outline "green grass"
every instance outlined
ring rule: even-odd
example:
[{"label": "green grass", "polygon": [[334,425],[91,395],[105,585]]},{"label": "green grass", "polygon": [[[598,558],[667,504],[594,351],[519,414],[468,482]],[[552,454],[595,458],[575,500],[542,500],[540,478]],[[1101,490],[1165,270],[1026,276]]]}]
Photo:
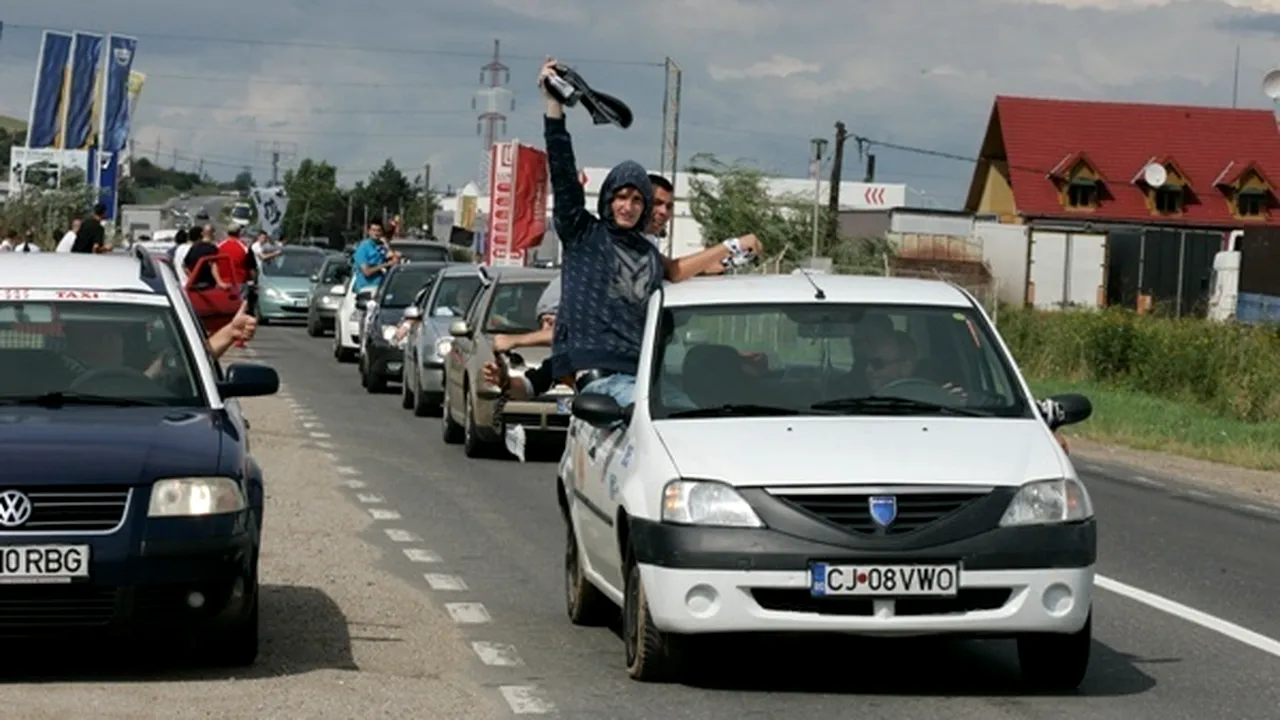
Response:
[{"label": "green grass", "polygon": [[1251,422],[1217,414],[1196,404],[1157,397],[1144,393],[1095,382],[1055,380],[1030,380],[1037,397],[1066,392],[1078,392],[1090,397],[1094,408],[1093,417],[1080,424],[1063,430],[1068,435],[1143,450],[1162,452],[1260,470],[1280,470],[1280,421]]},{"label": "green grass", "polygon": [[8,132],[13,132],[24,131],[26,128],[26,122],[20,119],[4,115],[0,115],[0,130],[4,130]]}]

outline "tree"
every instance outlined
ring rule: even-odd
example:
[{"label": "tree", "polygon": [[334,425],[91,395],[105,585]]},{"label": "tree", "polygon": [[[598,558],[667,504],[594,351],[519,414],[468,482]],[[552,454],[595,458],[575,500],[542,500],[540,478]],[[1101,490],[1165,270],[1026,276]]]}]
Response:
[{"label": "tree", "polygon": [[235,177],[233,183],[233,188],[242,193],[246,193],[254,186],[254,180],[251,172],[246,169],[238,173]]},{"label": "tree", "polygon": [[297,168],[286,171],[284,178],[284,187],[289,199],[288,207],[284,221],[284,236],[292,238],[316,236],[338,237],[345,222],[346,202],[336,183],[337,169],[326,162],[307,158],[302,161]]},{"label": "tree", "polygon": [[22,193],[11,196],[0,207],[0,230],[10,229],[21,234],[33,233],[37,243],[49,250],[69,227],[72,218],[85,212],[93,200],[93,192],[83,186],[75,189],[43,190],[29,189]]},{"label": "tree", "polygon": [[367,182],[356,186],[356,202],[367,207],[369,218],[381,220],[384,216],[388,218],[407,212],[418,199],[418,190],[414,185],[397,167],[391,159],[387,159],[383,166],[371,174]]}]

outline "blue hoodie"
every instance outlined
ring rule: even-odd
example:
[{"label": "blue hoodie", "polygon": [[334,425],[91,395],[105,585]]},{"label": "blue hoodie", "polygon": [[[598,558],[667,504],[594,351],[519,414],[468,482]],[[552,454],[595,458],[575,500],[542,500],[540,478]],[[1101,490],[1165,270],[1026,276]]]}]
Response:
[{"label": "blue hoodie", "polygon": [[[614,167],[602,184],[596,217],[586,211],[584,191],[564,118],[546,118],[544,133],[554,200],[553,223],[563,249],[561,276],[562,294],[553,336],[552,370],[558,377],[590,369],[637,374],[649,297],[661,285],[665,275],[663,257],[657,247],[645,237],[653,206],[654,191],[645,169],[635,161],[626,161]],[[627,186],[638,188],[645,200],[645,209],[635,228],[621,229],[614,221],[610,203],[616,191]]]}]

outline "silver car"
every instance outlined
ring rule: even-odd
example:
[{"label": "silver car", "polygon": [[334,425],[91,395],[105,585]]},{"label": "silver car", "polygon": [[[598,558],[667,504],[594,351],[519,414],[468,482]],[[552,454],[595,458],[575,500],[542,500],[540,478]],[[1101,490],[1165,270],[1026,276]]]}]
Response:
[{"label": "silver car", "polygon": [[481,285],[479,266],[466,264],[447,265],[411,308],[407,309],[405,317],[412,323],[405,341],[402,388],[404,409],[412,409],[417,417],[439,414],[444,394],[444,357],[448,353],[452,340],[449,330],[450,324],[464,316]]}]

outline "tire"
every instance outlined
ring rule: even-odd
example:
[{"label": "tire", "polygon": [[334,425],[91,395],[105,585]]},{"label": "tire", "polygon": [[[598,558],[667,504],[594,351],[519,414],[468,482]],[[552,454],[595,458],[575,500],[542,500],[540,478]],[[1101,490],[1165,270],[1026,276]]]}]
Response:
[{"label": "tire", "polygon": [[680,674],[678,643],[656,628],[648,611],[647,600],[638,565],[629,552],[625,567],[625,580],[623,612],[623,636],[627,674],[634,680],[645,682],[659,682],[677,680]]},{"label": "tire", "polygon": [[271,322],[268,318],[264,317],[257,318],[259,326],[267,326],[271,324]]},{"label": "tire", "polygon": [[259,650],[259,628],[260,624],[259,609],[259,588],[255,574],[252,584],[251,608],[247,618],[235,627],[219,633],[214,641],[211,649],[214,665],[224,667],[245,667],[253,665],[256,661]]},{"label": "tire", "polygon": [[402,370],[401,388],[402,390],[401,405],[402,409],[409,410],[414,407],[414,398],[411,392],[411,386],[409,382],[409,373],[407,367],[407,363],[405,363],[406,368]]},{"label": "tire", "polygon": [[334,357],[337,362],[347,364],[353,362],[356,358],[353,351],[344,347],[341,342],[341,328],[335,321],[334,344]]},{"label": "tire", "polygon": [[607,625],[616,614],[616,607],[585,576],[581,563],[580,547],[574,529],[571,515],[566,511],[564,518],[566,533],[566,543],[564,561],[564,571],[567,615],[574,625],[596,627]]},{"label": "tire", "polygon": [[463,443],[465,456],[472,458],[485,458],[488,453],[488,445],[478,435],[474,419],[472,395],[468,386],[464,382],[464,422],[463,426],[464,432]]},{"label": "tire", "polygon": [[444,443],[455,445],[463,442],[465,434],[465,429],[453,420],[450,409],[449,389],[446,377],[444,393],[445,397],[442,407],[443,408],[441,425],[442,429],[442,439]]},{"label": "tire", "polygon": [[1017,637],[1017,650],[1023,682],[1035,690],[1055,692],[1067,692],[1076,690],[1083,681],[1089,665],[1092,641],[1092,608],[1082,630],[1072,634],[1028,634]]},{"label": "tire", "polygon": [[385,378],[381,376],[373,374],[367,367],[367,362],[363,355],[360,362],[361,372],[361,384],[369,394],[379,394],[385,392],[387,388],[387,382]]},{"label": "tire", "polygon": [[319,317],[314,314],[309,314],[308,316],[306,329],[307,333],[310,337],[322,337],[324,334],[324,327]]}]

